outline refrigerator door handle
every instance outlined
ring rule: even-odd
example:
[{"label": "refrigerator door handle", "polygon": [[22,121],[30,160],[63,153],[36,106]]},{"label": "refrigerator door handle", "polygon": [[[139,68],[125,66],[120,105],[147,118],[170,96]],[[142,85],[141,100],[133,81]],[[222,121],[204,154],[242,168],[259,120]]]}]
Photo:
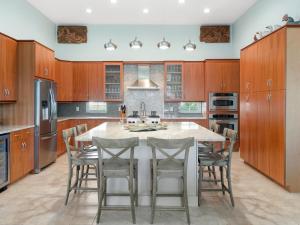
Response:
[{"label": "refrigerator door handle", "polygon": [[45,137],[41,137],[41,140],[46,140],[51,139],[56,136],[57,136],[57,134],[53,134],[53,135]]},{"label": "refrigerator door handle", "polygon": [[54,119],[54,115],[56,111],[56,101],[54,95],[53,89],[51,87],[50,91],[51,101],[51,120],[52,120]]},{"label": "refrigerator door handle", "polygon": [[52,100],[51,91],[49,91],[48,96],[48,101],[49,105],[48,103],[49,107],[49,122],[51,122],[52,118]]}]

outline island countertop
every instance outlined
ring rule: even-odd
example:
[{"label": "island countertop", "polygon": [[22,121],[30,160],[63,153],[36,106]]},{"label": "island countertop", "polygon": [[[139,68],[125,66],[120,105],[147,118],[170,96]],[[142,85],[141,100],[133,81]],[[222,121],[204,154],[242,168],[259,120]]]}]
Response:
[{"label": "island countertop", "polygon": [[129,130],[125,129],[123,125],[118,122],[106,122],[102,124],[77,137],[76,136],[76,141],[91,141],[93,137],[99,137],[111,139],[119,139],[133,137],[139,137],[140,140],[145,140],[149,137],[152,137],[168,139],[177,139],[181,138],[194,137],[198,141],[221,142],[225,140],[224,137],[211,131],[206,128],[199,125],[193,122],[168,122],[166,123],[168,126],[166,130],[151,131],[141,132],[130,132]]}]

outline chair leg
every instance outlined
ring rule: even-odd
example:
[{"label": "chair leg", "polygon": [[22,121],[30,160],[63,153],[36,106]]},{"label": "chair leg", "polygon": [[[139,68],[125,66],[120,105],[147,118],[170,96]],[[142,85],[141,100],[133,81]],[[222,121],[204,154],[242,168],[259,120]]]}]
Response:
[{"label": "chair leg", "polygon": [[85,166],[83,166],[85,165],[81,166],[81,172],[80,176],[79,183],[78,187],[81,188],[83,179],[84,179],[84,172]]},{"label": "chair leg", "polygon": [[202,167],[203,166],[199,165],[198,174],[198,206],[200,206],[201,202],[201,193],[202,195],[201,191],[202,187],[202,182],[203,174]]},{"label": "chair leg", "polygon": [[77,193],[79,181],[79,176],[80,166],[76,166],[76,172],[75,187],[76,187],[74,191],[75,195]]},{"label": "chair leg", "polygon": [[85,177],[85,181],[87,184],[87,180],[89,175],[87,174],[89,174],[90,166],[91,165],[87,165]]},{"label": "chair leg", "polygon": [[229,167],[227,167],[227,176],[228,186],[231,202],[233,208],[235,205],[233,195],[231,180],[231,172]]},{"label": "chair leg", "polygon": [[184,207],[185,206],[185,202],[184,187],[184,178],[183,176],[180,180],[179,178],[179,183],[181,184],[178,184],[182,186],[182,192],[181,195],[182,193],[181,198],[181,206]]},{"label": "chair leg", "polygon": [[220,172],[221,182],[222,192],[224,196],[225,194],[225,190],[224,177],[224,173],[223,168],[221,165],[219,168]]},{"label": "chair leg", "polygon": [[217,180],[216,175],[215,166],[212,166],[212,172],[214,179],[216,186],[217,184]]},{"label": "chair leg", "polygon": [[107,206],[107,179],[108,178],[104,177],[104,187],[103,185],[104,191],[103,190],[104,195],[104,206]]},{"label": "chair leg", "polygon": [[98,174],[97,179],[98,195],[98,204],[97,217],[96,221],[98,225],[99,224],[102,210],[103,193],[103,182],[100,181],[101,177],[100,176],[102,175]]},{"label": "chair leg", "polygon": [[211,172],[212,174],[211,170],[211,167],[209,165],[208,168],[209,178],[211,178]]},{"label": "chair leg", "polygon": [[129,180],[129,184],[130,200],[130,204],[131,212],[132,220],[133,224],[136,224],[135,209],[135,195],[133,185],[133,175],[131,175],[132,177],[131,176]]},{"label": "chair leg", "polygon": [[157,189],[156,191],[157,187],[157,178],[153,176],[152,177],[152,196],[151,211],[151,222],[149,223],[153,224],[154,222],[155,213],[156,207],[156,195]]},{"label": "chair leg", "polygon": [[68,203],[69,195],[71,191],[71,183],[73,175],[73,169],[70,165],[69,167],[68,179],[67,188],[67,192],[65,201],[65,205],[69,204]]},{"label": "chair leg", "polygon": [[184,198],[184,205],[186,213],[187,219],[187,221],[188,225],[190,225],[191,222],[190,221],[189,207],[188,202],[187,187],[187,174],[183,175],[186,177],[183,178],[183,182]]},{"label": "chair leg", "polygon": [[134,178],[136,179],[134,179],[135,185],[135,204],[137,208],[138,204],[138,166],[137,164],[135,170],[135,174]]}]

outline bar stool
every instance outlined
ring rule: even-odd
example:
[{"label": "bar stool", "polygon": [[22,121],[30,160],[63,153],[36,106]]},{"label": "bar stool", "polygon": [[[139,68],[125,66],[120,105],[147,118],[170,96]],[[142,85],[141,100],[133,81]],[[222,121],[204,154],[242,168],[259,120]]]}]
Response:
[{"label": "bar stool", "polygon": [[[137,180],[134,177],[134,151],[135,147],[139,145],[139,140],[137,137],[124,139],[105,139],[97,137],[93,137],[93,145],[97,146],[98,152],[97,174],[98,174],[97,180],[98,192],[98,204],[97,221],[97,225],[100,221],[100,218],[102,210],[131,210],[132,220],[134,224],[136,223],[135,212],[135,201],[137,193],[133,186],[134,180],[137,184]],[[103,198],[108,195],[106,192],[106,185],[107,179],[111,178],[124,178],[128,180],[129,192],[128,194],[108,194],[111,196],[130,196],[130,207],[118,206],[102,206]],[[130,151],[130,159],[121,158],[121,154],[122,155]],[[111,158],[103,158],[104,153]]]},{"label": "bar stool", "polygon": [[[87,154],[87,153],[80,150],[77,143],[73,139],[77,136],[77,132],[75,127],[69,129],[63,130],[63,137],[66,147],[67,151],[68,167],[68,173],[67,192],[66,196],[65,205],[67,205],[70,193],[73,189],[75,194],[78,190],[93,191],[97,191],[97,189],[95,188],[82,188],[81,186],[82,176],[79,175],[80,167],[87,166],[91,166],[96,167],[97,163],[97,157],[98,159],[97,153],[95,154]],[[75,167],[76,169],[75,182],[72,186],[73,171]],[[90,178],[86,177],[85,179],[86,181],[91,180],[96,180],[96,178]],[[74,142],[74,145],[71,143]]]},{"label": "bar stool", "polygon": [[[222,191],[225,196],[225,191],[229,193],[231,201],[232,206],[234,207],[234,202],[232,189],[231,176],[231,165],[233,148],[236,141],[237,136],[237,132],[231,129],[225,128],[223,132],[223,136],[231,141],[229,145],[225,150],[226,145],[226,141],[223,142],[221,150],[216,152],[212,152],[200,158],[199,162],[198,181],[198,204],[200,207],[201,200],[201,196],[202,192],[209,191]],[[204,180],[202,176],[203,175],[202,168],[208,166],[219,167],[221,180],[214,180],[221,183],[221,188],[202,188],[202,182],[211,182],[211,180]],[[227,186],[225,185],[224,180],[223,169],[225,169],[226,173],[227,182]]]},{"label": "bar stool", "polygon": [[[212,152],[214,152],[214,148],[215,148],[214,144],[209,142],[203,142],[199,143],[198,141],[198,162],[199,162],[201,157],[205,157],[208,154]],[[215,181],[216,179],[216,174],[215,167],[213,166],[208,166],[207,169],[203,169],[202,172],[202,173],[207,172],[209,175],[210,178],[212,174],[214,178]],[[220,127],[220,125],[214,122],[212,124],[211,122],[209,129],[214,132],[217,133],[219,133]],[[217,184],[216,180],[215,183]],[[203,177],[203,174],[202,175]]]},{"label": "bar stool", "polygon": [[[153,224],[155,215],[155,211],[164,211],[168,210],[185,211],[187,218],[187,223],[190,224],[190,219],[188,203],[187,186],[187,166],[188,160],[189,150],[194,144],[194,138],[176,139],[160,139],[148,137],[147,141],[148,145],[152,148],[152,158],[150,162],[151,172],[151,183],[152,187],[151,190],[152,194],[151,209],[151,224]],[[183,180],[183,192],[176,194],[159,194],[157,188],[158,190],[158,180],[163,178],[177,178]],[[183,207],[156,207],[156,197],[181,197],[183,201]],[[157,158],[158,153],[162,154],[162,158]],[[180,158],[183,153],[184,156]]]}]

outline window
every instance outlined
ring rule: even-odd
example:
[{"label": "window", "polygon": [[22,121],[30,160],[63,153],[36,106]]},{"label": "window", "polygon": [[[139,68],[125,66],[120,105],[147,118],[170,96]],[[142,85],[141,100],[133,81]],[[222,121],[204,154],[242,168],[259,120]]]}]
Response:
[{"label": "window", "polygon": [[200,102],[181,102],[179,105],[179,113],[202,113],[203,111],[203,104]]},{"label": "window", "polygon": [[86,112],[89,113],[107,113],[107,106],[106,102],[88,102],[86,105]]}]

